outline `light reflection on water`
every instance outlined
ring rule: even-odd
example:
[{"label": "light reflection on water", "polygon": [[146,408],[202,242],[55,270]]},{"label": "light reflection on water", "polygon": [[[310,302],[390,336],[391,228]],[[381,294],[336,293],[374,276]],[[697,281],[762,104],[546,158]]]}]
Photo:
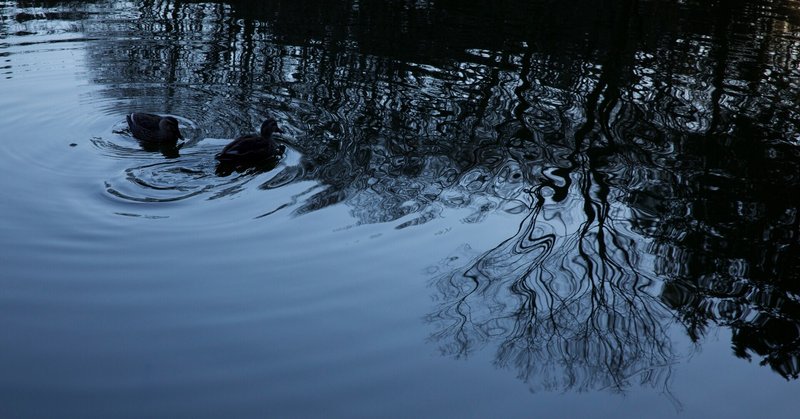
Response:
[{"label": "light reflection on water", "polygon": [[[713,368],[688,362],[709,337],[729,333],[735,357],[762,362],[760,388],[776,392],[773,378],[798,378],[797,260],[798,118],[794,110],[798,89],[797,14],[786,4],[683,4],[622,1],[602,7],[578,1],[557,9],[539,2],[505,2],[488,8],[462,2],[262,2],[193,3],[140,1],[60,3],[3,2],[0,24],[1,99],[3,186],[11,204],[2,212],[7,271],[4,328],[23,338],[2,364],[11,372],[1,385],[20,399],[12,413],[48,414],[31,406],[38,397],[57,397],[71,411],[114,415],[138,398],[149,400],[140,412],[165,415],[233,411],[252,415],[262,405],[279,417],[321,413],[324,404],[343,416],[412,415],[419,410],[395,399],[401,389],[414,401],[437,398],[426,413],[478,413],[463,402],[478,390],[468,378],[494,383],[494,397],[532,388],[541,403],[552,403],[548,391],[630,394],[629,417],[641,401],[669,406],[665,417],[712,403],[719,414],[747,415],[747,410],[692,398],[698,385],[724,389],[727,382],[744,382],[746,364],[720,349],[727,370],[693,386],[674,378]],[[288,154],[274,169],[216,176],[214,156],[232,137],[255,130],[268,115],[280,121]],[[188,141],[178,150],[146,150],[125,132],[124,115],[136,110],[177,116]],[[523,416],[529,395],[488,404],[480,412]],[[91,409],[70,403],[67,394],[90,392],[110,400]],[[596,401],[575,396],[574,411],[597,414]],[[513,373],[524,385],[495,379],[493,368]],[[791,399],[776,399],[774,410],[789,409]],[[741,404],[760,396],[736,390]],[[471,359],[452,367],[445,359]],[[303,393],[315,402],[299,406]]]}]

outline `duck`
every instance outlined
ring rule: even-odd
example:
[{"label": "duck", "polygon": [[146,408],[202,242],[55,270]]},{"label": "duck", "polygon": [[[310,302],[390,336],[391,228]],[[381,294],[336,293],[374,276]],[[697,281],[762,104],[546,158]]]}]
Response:
[{"label": "duck", "polygon": [[215,157],[221,164],[238,167],[251,166],[268,163],[275,160],[283,154],[285,150],[285,146],[276,142],[272,137],[273,133],[283,133],[284,131],[279,128],[276,120],[268,117],[261,125],[259,134],[250,134],[238,137],[222,149]]},{"label": "duck", "polygon": [[152,143],[175,143],[179,139],[184,138],[180,132],[178,120],[171,116],[163,116],[147,113],[132,113],[126,116],[129,128],[134,137],[142,141]]}]

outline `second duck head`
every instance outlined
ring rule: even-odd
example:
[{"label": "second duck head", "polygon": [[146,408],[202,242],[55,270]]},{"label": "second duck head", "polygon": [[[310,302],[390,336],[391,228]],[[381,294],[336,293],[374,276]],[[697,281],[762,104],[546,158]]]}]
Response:
[{"label": "second duck head", "polygon": [[271,137],[274,132],[283,133],[284,131],[279,128],[276,120],[271,118],[267,118],[262,124],[260,130],[260,134],[262,137],[267,139]]},{"label": "second duck head", "polygon": [[159,128],[162,133],[165,134],[165,137],[172,138],[182,139],[184,138],[180,132],[179,127],[179,123],[177,119],[170,116],[161,118],[159,122]]}]

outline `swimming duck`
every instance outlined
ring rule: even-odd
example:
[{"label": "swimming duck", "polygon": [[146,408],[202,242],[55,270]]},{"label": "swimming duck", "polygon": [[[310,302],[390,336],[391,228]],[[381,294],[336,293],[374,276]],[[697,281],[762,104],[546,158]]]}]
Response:
[{"label": "swimming duck", "polygon": [[283,154],[285,150],[285,146],[277,143],[272,137],[274,132],[283,133],[274,119],[269,118],[262,123],[260,130],[260,134],[251,134],[238,137],[226,146],[214,157],[222,164],[240,166],[256,165],[268,162],[275,159]]},{"label": "swimming duck", "polygon": [[142,141],[154,143],[162,143],[175,142],[179,139],[184,139],[180,132],[178,120],[170,116],[163,117],[159,115],[146,113],[133,113],[126,116],[129,128],[134,137]]}]

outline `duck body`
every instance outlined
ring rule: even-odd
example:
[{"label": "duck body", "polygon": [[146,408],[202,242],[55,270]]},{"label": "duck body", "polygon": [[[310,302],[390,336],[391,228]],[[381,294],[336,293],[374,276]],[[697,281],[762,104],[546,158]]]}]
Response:
[{"label": "duck body", "polygon": [[173,143],[180,139],[184,138],[180,132],[178,120],[170,116],[163,116],[147,113],[133,113],[126,116],[127,122],[130,130],[134,137],[142,141],[150,143]]},{"label": "duck body", "polygon": [[276,121],[270,118],[263,123],[259,134],[251,134],[238,137],[226,146],[214,157],[222,164],[237,166],[249,166],[267,163],[271,160],[275,160],[283,154],[285,150],[285,146],[277,143],[272,137],[273,132],[283,132],[277,125]]}]

